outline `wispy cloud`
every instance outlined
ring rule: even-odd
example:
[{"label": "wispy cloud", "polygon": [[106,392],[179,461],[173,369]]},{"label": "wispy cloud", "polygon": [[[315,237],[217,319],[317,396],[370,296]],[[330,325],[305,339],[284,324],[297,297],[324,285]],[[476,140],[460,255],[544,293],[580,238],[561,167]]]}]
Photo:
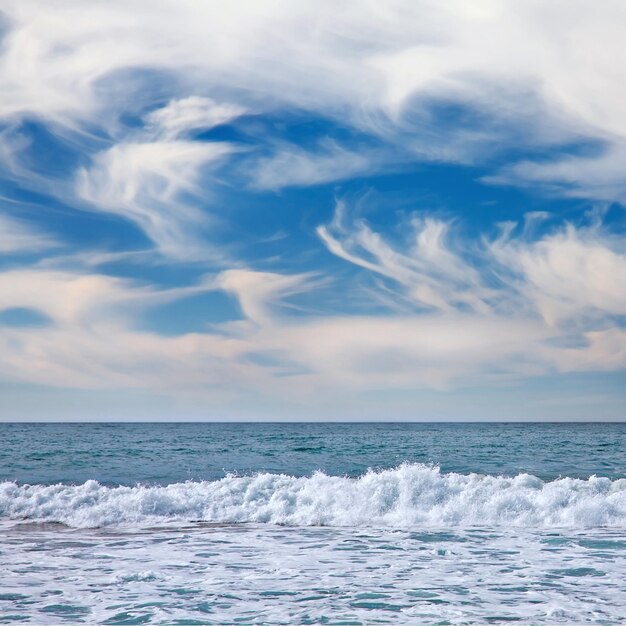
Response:
[{"label": "wispy cloud", "polygon": [[[0,274],[0,308],[27,307],[45,314],[53,323],[41,328],[3,328],[0,334],[7,350],[3,373],[4,377],[63,386],[152,388],[175,397],[189,393],[205,395],[245,393],[278,402],[279,398],[308,398],[310,402],[334,393],[379,389],[446,388],[521,380],[554,372],[615,370],[626,366],[626,331],[614,322],[613,316],[626,314],[626,256],[619,243],[596,228],[563,227],[532,242],[508,233],[483,240],[481,264],[468,261],[464,243],[453,245],[445,233],[450,226],[431,219],[414,219],[406,249],[397,250],[363,222],[352,223],[345,216],[319,231],[331,252],[366,272],[383,276],[389,283],[387,294],[414,299],[415,312],[355,315],[324,311],[321,297],[316,315],[291,311],[289,302],[314,289],[319,276],[270,273],[242,269],[226,271],[188,288],[165,290],[103,275],[41,269],[15,270]],[[212,326],[210,331],[166,337],[136,327],[137,312],[196,292],[219,290],[235,295],[241,307],[242,320]],[[499,267],[511,277],[508,286],[488,287]]]},{"label": "wispy cloud", "polygon": [[550,326],[568,322],[598,322],[597,318],[626,314],[626,242],[622,239],[603,232],[599,226],[576,228],[570,224],[556,232],[533,241],[521,241],[505,236],[489,244],[489,250],[494,261],[509,269],[518,277],[511,284]]},{"label": "wispy cloud", "polygon": [[306,150],[294,145],[275,144],[271,155],[251,162],[246,168],[246,174],[254,188],[275,190],[291,186],[311,186],[365,175],[369,173],[379,171],[384,168],[384,152],[373,149],[359,151],[342,147],[333,140],[326,139],[322,141],[318,148]]},{"label": "wispy cloud", "polygon": [[246,110],[238,105],[226,103],[219,103],[209,98],[196,96],[191,96],[184,98],[170,101],[165,107],[159,108],[150,113],[146,118],[147,126],[147,132],[168,139],[177,139],[184,133],[195,130],[206,130],[228,122],[244,114]]},{"label": "wispy cloud", "polygon": [[[438,313],[435,319],[443,320],[450,316],[458,327],[468,329],[481,320],[489,324],[510,323],[530,324],[538,334],[523,340],[530,342],[522,352],[530,355],[540,369],[551,366],[566,371],[587,367],[623,367],[624,331],[615,327],[615,317],[626,315],[626,247],[623,240],[604,232],[599,224],[577,228],[569,224],[539,238],[528,239],[524,234],[512,236],[515,224],[506,224],[499,237],[484,238],[480,247],[463,242],[455,248],[445,237],[452,225],[432,218],[413,219],[402,250],[395,248],[362,220],[346,221],[345,206],[340,203],[334,220],[330,225],[320,227],[317,231],[331,253],[359,267],[384,277],[396,286],[396,296]],[[429,316],[415,315],[414,323],[418,328]],[[393,290],[387,289],[384,296],[392,298]],[[483,354],[490,354],[486,340]],[[450,373],[457,359],[450,359]],[[576,348],[554,347],[576,344]],[[447,343],[439,338],[442,347]]]},{"label": "wispy cloud", "polygon": [[557,196],[585,198],[594,198],[600,200],[626,202],[626,178],[623,165],[626,159],[626,136],[607,143],[599,153],[584,156],[572,155],[557,156],[553,158],[534,161],[522,161],[506,167],[496,174],[486,177],[484,182],[532,187]]},{"label": "wispy cloud", "polygon": [[453,224],[433,217],[415,217],[408,222],[402,250],[393,246],[363,220],[347,218],[345,204],[339,201],[333,223],[318,227],[318,234],[330,252],[347,261],[391,280],[401,287],[403,293],[417,304],[444,312],[470,310],[480,313],[500,312],[508,314],[515,310],[531,309],[549,323],[575,318],[595,310],[606,315],[621,315],[626,313],[626,290],[623,286],[626,275],[626,245],[622,239],[604,231],[599,223],[577,228],[570,223],[539,238],[529,237],[532,229],[531,223],[542,216],[530,214],[519,236],[512,235],[518,225],[511,223],[502,224],[501,235],[491,239],[484,237],[481,244],[457,241],[456,249],[448,236]]},{"label": "wispy cloud", "polygon": [[241,149],[231,143],[195,141],[183,138],[187,132],[200,128],[205,130],[228,121],[243,113],[242,109],[234,105],[218,104],[207,98],[194,98],[175,100],[147,115],[144,125],[130,140],[123,141],[95,155],[91,166],[80,170],[77,175],[76,188],[79,197],[96,209],[117,214],[135,222],[156,245],[160,252],[171,257],[189,259],[207,257],[207,249],[197,231],[206,228],[210,212],[198,209],[199,200],[206,206],[211,201],[211,191],[206,175],[209,168],[215,168],[227,157]]},{"label": "wispy cloud", "polygon": [[476,311],[487,312],[492,310],[488,300],[497,294],[485,286],[479,274],[466,260],[461,258],[447,246],[445,240],[449,225],[439,220],[428,218],[414,218],[409,226],[412,231],[406,252],[396,250],[362,220],[352,223],[345,224],[345,205],[339,201],[333,222],[329,225],[318,227],[318,235],[332,253],[352,263],[393,280],[405,290],[408,297],[421,305],[443,311],[452,311],[460,307],[468,307]]},{"label": "wispy cloud", "polygon": [[[563,145],[582,137],[607,143],[604,165],[615,170],[626,134],[622,104],[625,98],[623,82],[615,70],[625,63],[622,32],[626,17],[623,6],[615,1],[592,7],[584,3],[478,3],[469,8],[465,3],[393,2],[382,7],[365,0],[347,10],[331,2],[291,5],[263,1],[228,8],[211,3],[136,1],[131,8],[120,0],[97,5],[65,0],[51,7],[36,0],[12,0],[5,5],[8,26],[0,59],[0,81],[4,87],[0,116],[6,120],[31,116],[67,128],[97,126],[119,133],[119,116],[150,104],[150,89],[139,89],[144,72],[159,72],[168,77],[166,92],[174,101],[151,118],[167,133],[176,133],[186,125],[212,125],[246,112],[254,113],[295,107],[336,120],[403,147],[417,159],[468,162],[512,146]],[[311,156],[295,151],[295,174],[280,178],[261,166],[258,183],[266,187],[328,180],[334,163],[339,171],[358,171],[359,155],[350,167],[337,147]],[[514,166],[503,179],[562,179],[564,165],[537,160],[530,165]],[[615,179],[603,185],[600,177],[593,176],[597,184],[585,187],[588,193],[603,197],[613,194]],[[438,107],[451,105],[443,126],[437,124]],[[210,103],[216,93],[226,97],[230,104]],[[317,155],[321,161],[317,175],[311,166]],[[151,99],[164,97],[158,90]],[[275,158],[284,159],[284,149]]]},{"label": "wispy cloud", "polygon": [[0,254],[29,254],[36,253],[60,246],[60,242],[56,238],[24,221],[7,216],[0,213]]},{"label": "wispy cloud", "polygon": [[[119,144],[94,157],[93,165],[78,172],[76,187],[79,196],[95,209],[114,213],[135,222],[158,247],[161,252],[175,258],[190,258],[201,257],[204,245],[196,233],[207,221],[207,215],[200,211],[189,198],[199,194],[198,184],[201,168],[216,164],[237,149],[226,143],[204,143],[178,140]],[[210,198],[210,191],[203,187],[203,198],[205,202]]]},{"label": "wispy cloud", "polygon": [[[33,309],[51,322],[36,327],[0,326],[0,378],[71,388],[136,388],[179,397],[264,399],[274,407],[286,398],[315,405],[320,399],[376,390],[443,389],[526,380],[553,373],[610,371],[626,368],[626,251],[623,234],[597,223],[556,223],[549,204],[527,214],[524,224],[504,223],[495,231],[496,212],[443,219],[431,212],[396,214],[393,205],[368,222],[340,201],[331,221],[325,207],[285,219],[301,189],[417,168],[424,164],[455,164],[477,185],[529,186],[538,196],[626,201],[626,82],[622,80],[626,8],[622,2],[511,2],[358,1],[350,6],[328,0],[292,3],[258,0],[228,5],[187,0],[86,2],[82,0],[6,0],[0,51],[0,181],[4,193],[29,204],[28,215],[0,205],[0,309]],[[229,295],[238,304],[241,319],[170,337],[148,329],[141,316],[164,304],[211,292]],[[233,260],[220,230],[225,223],[233,239],[246,218],[249,242],[260,232],[286,233],[264,241],[272,255],[272,272],[258,247]],[[132,224],[132,243],[92,238],[96,212],[111,234],[118,219]],[[168,269],[155,279],[154,259]],[[473,221],[472,236],[463,231],[464,220]],[[280,192],[294,196],[279,208]],[[40,210],[36,226],[27,218]],[[348,305],[359,298],[358,314]]]}]

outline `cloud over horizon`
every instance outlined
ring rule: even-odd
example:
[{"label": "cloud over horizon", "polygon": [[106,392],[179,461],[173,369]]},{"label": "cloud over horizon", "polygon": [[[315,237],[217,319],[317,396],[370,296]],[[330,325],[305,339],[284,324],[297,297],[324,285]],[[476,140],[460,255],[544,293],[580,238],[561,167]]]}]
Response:
[{"label": "cloud over horizon", "polygon": [[[486,403],[514,388],[532,390],[539,380],[552,380],[557,406],[560,381],[571,375],[582,376],[581,393],[599,377],[626,373],[625,87],[616,70],[626,55],[622,42],[626,8],[615,0],[593,7],[583,2],[402,2],[353,4],[260,1],[229,7],[191,1],[107,2],[8,0],[0,26],[0,383],[81,391],[130,390],[167,397],[196,416],[211,405],[225,418],[249,417],[255,402],[262,419],[286,410],[335,414],[350,404],[367,413],[367,396],[399,417],[411,416],[411,405],[432,392],[453,398],[460,390],[481,389]],[[607,381],[608,417],[622,420],[620,389]],[[553,416],[566,419],[567,402]],[[463,416],[451,403],[447,417]]]}]

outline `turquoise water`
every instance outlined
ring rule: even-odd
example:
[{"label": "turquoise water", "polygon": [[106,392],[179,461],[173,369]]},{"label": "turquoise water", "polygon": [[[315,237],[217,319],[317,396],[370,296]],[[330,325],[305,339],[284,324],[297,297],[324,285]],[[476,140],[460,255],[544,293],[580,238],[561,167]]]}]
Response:
[{"label": "turquoise water", "polygon": [[616,624],[626,620],[626,424],[64,424],[32,425],[0,424],[0,623],[203,624],[487,624],[515,622],[525,624]]},{"label": "turquoise water", "polygon": [[614,479],[626,476],[626,423],[608,424],[250,424],[183,424],[0,424],[0,479],[26,483],[83,482],[92,478],[107,485],[145,483],[169,484],[189,480],[213,480],[224,477],[225,472],[267,472],[303,476],[320,469],[330,475],[358,476],[370,468],[393,468],[404,462],[436,464],[445,472],[517,475],[525,472],[549,481],[560,476],[586,478],[594,474]]}]

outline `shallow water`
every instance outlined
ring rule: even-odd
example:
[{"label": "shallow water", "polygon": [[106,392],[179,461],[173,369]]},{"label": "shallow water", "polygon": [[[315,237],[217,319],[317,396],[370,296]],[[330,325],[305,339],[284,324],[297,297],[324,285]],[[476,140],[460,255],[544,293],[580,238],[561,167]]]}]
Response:
[{"label": "shallow water", "polygon": [[42,527],[5,531],[3,543],[3,588],[0,597],[0,621],[30,620],[38,624],[76,623],[82,621],[115,624],[161,623],[166,624],[294,623],[363,624],[452,624],[516,622],[539,624],[572,623],[614,624],[626,617],[626,592],[623,582],[626,541],[623,533],[609,530],[546,532],[473,529],[430,531],[419,530],[274,527],[248,524],[221,527],[191,526],[125,532]]},{"label": "shallow water", "polygon": [[626,534],[625,425],[354,425],[97,425],[1,426],[0,493],[0,622],[138,624],[377,624],[480,624],[513,622],[525,624],[615,624],[626,620]]}]

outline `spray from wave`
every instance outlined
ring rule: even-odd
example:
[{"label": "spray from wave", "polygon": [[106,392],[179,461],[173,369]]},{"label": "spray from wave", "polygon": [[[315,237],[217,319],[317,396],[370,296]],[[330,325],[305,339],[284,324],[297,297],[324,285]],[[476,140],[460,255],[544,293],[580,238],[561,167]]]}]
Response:
[{"label": "spray from wave", "polygon": [[0,518],[59,522],[75,527],[98,527],[114,525],[144,525],[164,522],[198,520],[221,523],[251,522],[300,526],[364,526],[411,527],[472,526],[573,527],[626,526],[626,480],[592,477],[587,480],[567,478],[546,482],[532,475],[522,474],[512,478],[471,474],[441,473],[438,468],[417,464],[405,464],[395,469],[369,472],[356,479],[332,476],[319,472],[307,477],[262,473],[250,476],[229,475],[218,481],[177,483],[165,486],[103,486],[93,480],[80,485],[20,485],[10,482],[0,483]]}]

